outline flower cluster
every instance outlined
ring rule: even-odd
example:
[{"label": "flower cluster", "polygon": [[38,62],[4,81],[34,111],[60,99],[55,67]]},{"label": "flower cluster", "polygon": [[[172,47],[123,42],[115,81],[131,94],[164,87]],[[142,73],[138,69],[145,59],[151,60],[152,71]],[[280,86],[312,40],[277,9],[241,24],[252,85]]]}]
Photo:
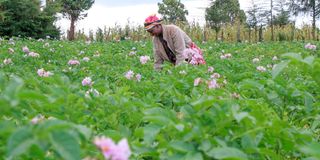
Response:
[{"label": "flower cluster", "polygon": [[40,114],[31,119],[31,123],[33,124],[37,124],[42,121],[46,119],[45,118],[43,115]]},{"label": "flower cluster", "polygon": [[254,63],[256,63],[260,62],[260,59],[259,58],[255,58],[251,61]]},{"label": "flower cluster", "polygon": [[37,53],[33,52],[29,52],[28,55],[30,57],[38,57],[41,56]]},{"label": "flower cluster", "polygon": [[226,53],[228,54],[222,54],[220,57],[220,59],[227,59],[232,57],[232,54],[230,53]]},{"label": "flower cluster", "polygon": [[101,137],[97,137],[94,139],[94,143],[102,152],[105,158],[111,160],[128,160],[131,154],[131,152],[128,144],[127,139],[123,139],[118,142],[118,144],[117,144],[111,139],[103,136]]},{"label": "flower cluster", "polygon": [[42,68],[37,70],[37,74],[41,77],[48,77],[52,75],[53,75],[53,73],[49,71],[46,71]]},{"label": "flower cluster", "polygon": [[90,61],[90,58],[88,57],[84,57],[82,60],[86,62]]},{"label": "flower cluster", "polygon": [[138,73],[137,75],[136,73],[136,76],[135,73],[131,70],[130,69],[127,73],[126,71],[125,77],[129,80],[130,80],[134,77],[135,74],[135,80],[136,79],[139,83],[141,81],[142,75]]},{"label": "flower cluster", "polygon": [[6,59],[8,58],[4,59],[3,63],[5,64],[5,65],[13,63],[12,62],[12,60],[10,58]]},{"label": "flower cluster", "polygon": [[85,86],[92,86],[93,82],[91,78],[89,77],[85,77],[82,81],[82,85]]},{"label": "flower cluster", "polygon": [[77,60],[69,60],[68,63],[68,65],[80,65],[80,62]]},{"label": "flower cluster", "polygon": [[140,56],[140,60],[141,64],[146,64],[150,59],[150,57],[148,56]]},{"label": "flower cluster", "polygon": [[257,70],[261,72],[266,72],[266,68],[262,66],[259,66],[255,68],[257,69]]},{"label": "flower cluster", "polygon": [[305,49],[314,50],[316,50],[317,46],[315,45],[311,45],[313,44],[309,43],[305,45]]}]

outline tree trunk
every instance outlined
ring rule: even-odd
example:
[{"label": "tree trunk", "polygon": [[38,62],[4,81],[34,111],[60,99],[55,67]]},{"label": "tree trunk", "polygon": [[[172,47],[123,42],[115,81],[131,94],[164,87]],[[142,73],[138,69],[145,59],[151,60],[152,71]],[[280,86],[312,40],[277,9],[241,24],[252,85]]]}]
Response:
[{"label": "tree trunk", "polygon": [[76,18],[75,17],[71,17],[71,22],[68,36],[68,40],[73,41],[75,38],[74,34],[75,30],[75,24]]},{"label": "tree trunk", "polygon": [[263,40],[263,35],[262,24],[259,29],[259,42],[262,42]]},{"label": "tree trunk", "polygon": [[316,40],[316,10],[315,6],[316,8],[315,4],[315,0],[313,6],[312,21],[312,36],[313,40]]},{"label": "tree trunk", "polygon": [[216,35],[215,36],[217,42],[218,40],[218,34],[219,30],[217,29],[215,29]]},{"label": "tree trunk", "polygon": [[240,21],[239,19],[237,26],[237,42],[241,42],[241,36],[240,38],[241,34],[240,36],[241,32],[241,28]]},{"label": "tree trunk", "polygon": [[274,32],[273,19],[273,0],[271,0],[271,8],[270,12],[271,16],[271,23],[270,21],[271,29],[271,40],[274,41]]},{"label": "tree trunk", "polygon": [[250,44],[251,42],[251,29],[249,29],[249,39],[248,40]]}]

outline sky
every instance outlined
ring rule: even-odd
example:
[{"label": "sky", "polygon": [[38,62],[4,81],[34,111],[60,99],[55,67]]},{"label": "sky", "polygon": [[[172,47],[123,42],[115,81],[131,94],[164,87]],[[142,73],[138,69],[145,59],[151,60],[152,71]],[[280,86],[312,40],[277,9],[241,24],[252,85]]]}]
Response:
[{"label": "sky", "polygon": [[[91,8],[87,12],[88,16],[82,20],[78,21],[76,24],[76,30],[83,29],[87,35],[90,29],[91,30],[95,31],[98,27],[102,28],[107,27],[113,27],[116,25],[124,26],[129,23],[131,27],[132,26],[142,25],[146,17],[152,14],[156,14],[160,16],[157,12],[158,8],[157,3],[162,2],[162,0],[95,0],[95,2]],[[204,17],[205,13],[205,8],[209,6],[209,0],[180,0],[185,6],[189,13],[187,16],[188,21],[191,22],[195,21],[201,24],[205,23]],[[66,32],[70,25],[70,21],[62,18],[55,24],[61,28],[62,32]],[[246,11],[251,7],[251,0],[239,0],[240,8]],[[302,19],[301,20],[296,23],[302,23]]]}]

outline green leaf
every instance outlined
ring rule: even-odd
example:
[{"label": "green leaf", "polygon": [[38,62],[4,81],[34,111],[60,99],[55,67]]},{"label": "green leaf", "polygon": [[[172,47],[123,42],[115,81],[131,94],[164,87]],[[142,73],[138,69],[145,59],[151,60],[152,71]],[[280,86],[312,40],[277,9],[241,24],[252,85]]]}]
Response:
[{"label": "green leaf", "polygon": [[91,136],[92,132],[90,129],[82,125],[76,125],[74,126],[81,135],[87,140],[89,140]]},{"label": "green leaf", "polygon": [[24,153],[32,146],[35,142],[31,128],[27,127],[23,127],[15,131],[10,137],[8,143],[8,155],[9,159]]},{"label": "green leaf", "polygon": [[301,55],[296,53],[288,53],[281,55],[284,57],[288,57],[292,59],[299,60],[297,61],[302,61],[303,60]]},{"label": "green leaf", "polygon": [[284,61],[278,64],[275,64],[277,65],[273,68],[272,73],[272,78],[274,79],[282,72],[285,67],[287,67],[290,61]]},{"label": "green leaf", "polygon": [[309,155],[315,157],[320,158],[320,144],[315,142],[314,142],[312,143],[311,143],[307,145],[300,147],[300,150],[307,155]]},{"label": "green leaf", "polygon": [[188,152],[196,151],[195,150],[194,146],[190,143],[188,143],[181,141],[174,141],[170,142],[169,146],[174,149],[178,151],[189,153]]},{"label": "green leaf", "polygon": [[213,104],[215,100],[216,99],[212,96],[202,96],[202,97],[193,102],[191,102],[191,105],[198,109],[205,108],[213,105]]},{"label": "green leaf", "polygon": [[314,101],[314,97],[308,92],[305,92],[304,97],[305,105],[307,113],[310,113],[311,112],[313,108],[312,107]]},{"label": "green leaf", "polygon": [[244,80],[241,82],[239,87],[241,88],[239,89],[252,89],[253,87],[259,89],[260,91],[264,89],[264,85],[260,84],[260,83],[250,79],[245,79],[247,80]]},{"label": "green leaf", "polygon": [[222,147],[224,148],[214,148],[210,150],[207,154],[209,156],[213,158],[220,159],[231,159],[240,160],[244,160],[248,159],[247,155],[240,150],[236,148],[226,147]]},{"label": "green leaf", "polygon": [[163,128],[159,125],[151,124],[146,125],[143,129],[144,133],[144,141],[149,144],[150,144],[154,141],[155,137],[160,131],[161,128]]},{"label": "green leaf", "polygon": [[307,64],[311,67],[312,67],[315,57],[313,56],[309,56],[307,57],[301,61]]},{"label": "green leaf", "polygon": [[201,153],[199,152],[190,152],[186,155],[185,160],[203,160],[203,157]]},{"label": "green leaf", "polygon": [[80,154],[80,147],[75,137],[74,137],[69,133],[65,131],[55,131],[51,133],[50,140],[53,146],[55,151],[57,151],[60,156],[64,159],[69,160],[77,160],[81,159]]}]

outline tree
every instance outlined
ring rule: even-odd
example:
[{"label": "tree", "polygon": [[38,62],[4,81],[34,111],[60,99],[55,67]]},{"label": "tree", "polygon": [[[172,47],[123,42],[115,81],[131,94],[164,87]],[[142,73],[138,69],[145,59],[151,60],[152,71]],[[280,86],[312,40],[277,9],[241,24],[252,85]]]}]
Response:
[{"label": "tree", "polygon": [[311,13],[312,19],[312,34],[313,40],[316,40],[316,19],[319,18],[320,14],[320,1],[318,0],[291,0],[290,9],[294,15],[298,15],[300,13],[305,13],[303,14]]},{"label": "tree", "polygon": [[56,13],[51,13],[45,8],[41,11],[41,4],[40,0],[5,0],[1,2],[1,12],[5,14],[3,14],[3,21],[0,25],[0,36],[6,36],[10,37],[15,36],[28,37],[39,38],[43,38],[48,35],[51,37],[59,37],[59,29],[55,27],[53,23],[56,20],[54,14]]},{"label": "tree", "polygon": [[235,24],[235,22],[239,21],[239,24],[245,21],[246,17],[243,10],[240,9],[240,5],[238,0],[217,0],[213,2],[212,2],[210,7],[206,8],[205,14],[205,18],[207,22],[208,25],[216,31],[216,40],[219,39],[217,35],[222,26],[227,23]]},{"label": "tree", "polygon": [[187,21],[186,16],[187,14],[188,16],[188,12],[185,8],[184,4],[179,1],[181,0],[163,0],[162,3],[158,3],[158,8],[159,6],[158,13],[162,15],[164,20],[168,21],[172,23],[176,23],[178,21],[183,21],[183,22]]},{"label": "tree", "polygon": [[82,19],[87,16],[87,13],[82,13],[85,11],[89,9],[90,9],[94,2],[94,0],[59,0],[62,8],[61,11],[61,12],[65,18],[69,19],[71,21],[70,24],[70,28],[67,35],[68,36],[68,40],[74,40],[75,38],[75,24],[77,21]]},{"label": "tree", "polygon": [[279,0],[278,3],[275,4],[274,8],[277,13],[278,14],[274,15],[273,20],[273,24],[281,27],[289,24],[290,22],[291,24],[290,17],[290,11],[287,10],[289,9],[284,7],[289,4],[283,1],[285,0]]}]

